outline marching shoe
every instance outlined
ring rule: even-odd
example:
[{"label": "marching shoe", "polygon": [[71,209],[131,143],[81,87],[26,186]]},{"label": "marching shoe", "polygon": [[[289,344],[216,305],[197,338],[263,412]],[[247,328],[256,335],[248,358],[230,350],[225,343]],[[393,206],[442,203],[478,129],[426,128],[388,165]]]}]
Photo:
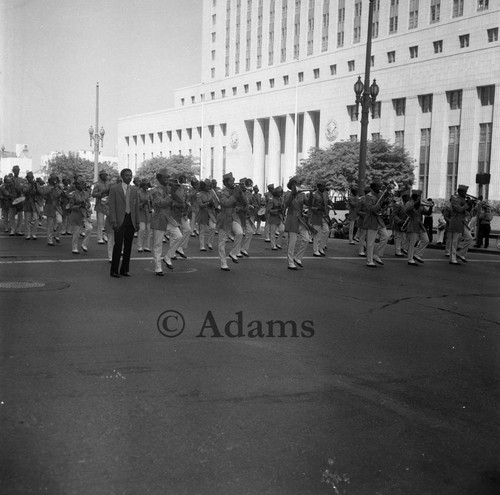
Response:
[{"label": "marching shoe", "polygon": [[204,252],[208,250],[207,249],[203,247],[199,249],[201,250],[200,251]]},{"label": "marching shoe", "polygon": [[300,261],[296,259],[294,259],[294,262],[298,267],[303,268],[303,263]]},{"label": "marching shoe", "polygon": [[170,260],[168,261],[164,258],[162,258],[162,262],[166,265],[168,269],[172,270],[174,269],[173,265]]},{"label": "marching shoe", "polygon": [[35,235],[34,234],[31,238],[33,239],[31,240],[37,240],[37,236]]},{"label": "marching shoe", "polygon": [[278,245],[276,245],[277,249],[281,250],[282,248],[283,250],[282,246]]},{"label": "marching shoe", "polygon": [[420,256],[415,255],[414,254],[413,259],[416,261],[422,264],[425,262],[419,257]]},{"label": "marching shoe", "polygon": [[291,270],[298,270],[297,266],[293,265],[288,265],[288,269]]},{"label": "marching shoe", "polygon": [[238,260],[236,256],[231,254],[227,255],[230,257],[233,262],[237,264],[238,262]]},{"label": "marching shoe", "polygon": [[155,272],[155,275],[158,276],[164,276],[164,273],[161,271],[157,272]]},{"label": "marching shoe", "polygon": [[469,261],[464,257],[462,256],[457,254],[457,258],[461,260],[461,261],[466,263]]},{"label": "marching shoe", "polygon": [[318,252],[313,252],[313,256],[316,257],[321,257],[321,254]]},{"label": "marching shoe", "polygon": [[182,252],[178,250],[176,250],[176,254],[178,254],[181,258],[186,259],[187,259],[187,256]]},{"label": "marching shoe", "polygon": [[241,259],[242,257],[243,259],[243,254],[242,253],[238,253],[237,255],[236,253],[236,257]]},{"label": "marching shoe", "polygon": [[408,265],[413,266],[418,266],[418,264],[414,261],[408,261]]},{"label": "marching shoe", "polygon": [[395,253],[395,256],[398,257],[404,257],[405,255],[401,253]]},{"label": "marching shoe", "polygon": [[211,244],[207,244],[207,246],[209,250],[213,250],[213,246]]},{"label": "marching shoe", "polygon": [[320,256],[325,257],[326,256],[325,252],[321,251],[319,252]]},{"label": "marching shoe", "polygon": [[246,257],[250,257],[247,251],[243,250],[242,249],[241,254]]},{"label": "marching shoe", "polygon": [[99,240],[98,242],[97,240],[97,244],[104,245],[102,244],[106,244],[107,243],[103,240]]},{"label": "marching shoe", "polygon": [[86,253],[88,252],[88,248],[84,246],[82,246],[82,250]]},{"label": "marching shoe", "polygon": [[459,265],[461,264],[456,261],[449,261],[449,264],[454,265],[456,265],[461,266]]},{"label": "marching shoe", "polygon": [[139,253],[143,253],[143,249],[138,249],[137,252]]},{"label": "marching shoe", "polygon": [[371,268],[375,268],[377,267],[375,263],[371,262],[370,262],[366,264],[366,266]]},{"label": "marching shoe", "polygon": [[130,277],[130,274],[127,272],[120,272],[119,274],[122,276],[126,277]]},{"label": "marching shoe", "polygon": [[59,244],[61,242],[59,237],[55,237],[56,244],[57,242]]},{"label": "marching shoe", "polygon": [[362,252],[357,255],[360,257],[366,257],[366,253],[364,252]]},{"label": "marching shoe", "polygon": [[116,278],[120,278],[120,275],[116,272],[111,272],[110,275],[111,277]]},{"label": "marching shoe", "polygon": [[144,252],[146,252],[150,253],[151,251],[152,250],[148,248],[144,248]]},{"label": "marching shoe", "polygon": [[272,247],[271,250],[276,251],[278,250],[278,247]]},{"label": "marching shoe", "polygon": [[73,250],[72,253],[73,254],[78,255],[81,253],[77,250]]},{"label": "marching shoe", "polygon": [[383,261],[378,257],[374,257],[374,261],[380,265],[384,265]]},{"label": "marching shoe", "polygon": [[221,270],[224,271],[230,271],[230,268],[227,266],[221,266]]},{"label": "marching shoe", "polygon": [[48,242],[47,245],[50,246],[54,246],[54,243],[52,242]]}]

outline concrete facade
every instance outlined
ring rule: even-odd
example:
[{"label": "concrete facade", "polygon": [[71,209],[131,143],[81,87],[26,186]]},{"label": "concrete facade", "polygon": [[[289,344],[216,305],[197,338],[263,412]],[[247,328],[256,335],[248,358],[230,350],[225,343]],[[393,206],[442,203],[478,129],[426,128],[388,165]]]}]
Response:
[{"label": "concrete facade", "polygon": [[[355,98],[353,85],[364,72],[369,0],[205,0],[203,11],[201,84],[176,90],[174,109],[121,118],[118,127],[119,164],[135,170],[150,157],[189,154],[200,158],[202,177],[214,177],[220,181],[224,172],[232,171],[236,177],[251,176],[261,189],[268,183],[285,184],[302,158],[306,158],[311,147],[327,147],[339,140],[360,139],[360,122],[351,116]],[[380,116],[369,119],[368,138],[380,136],[392,142],[399,140],[415,159],[415,177],[426,196],[445,198],[461,183],[469,184],[471,194],[477,194],[476,172],[490,172],[492,182],[483,192],[491,199],[500,199],[500,75],[498,29],[500,22],[500,5],[482,0],[419,0],[382,2],[375,0],[371,74],[379,86]]]}]

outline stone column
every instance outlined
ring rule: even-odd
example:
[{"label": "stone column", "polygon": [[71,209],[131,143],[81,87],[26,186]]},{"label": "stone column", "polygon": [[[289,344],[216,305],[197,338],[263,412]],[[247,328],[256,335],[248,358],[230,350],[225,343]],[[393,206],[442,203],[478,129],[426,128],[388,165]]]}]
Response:
[{"label": "stone column", "polygon": [[281,161],[281,146],[279,128],[279,117],[271,117],[269,124],[269,136],[268,157],[269,157],[267,173],[265,179],[266,183],[273,183],[276,185],[280,183]]},{"label": "stone column", "polygon": [[255,119],[254,123],[253,140],[253,171],[251,177],[255,185],[256,183],[260,187],[264,187],[265,175],[265,147],[264,122],[260,119]]}]

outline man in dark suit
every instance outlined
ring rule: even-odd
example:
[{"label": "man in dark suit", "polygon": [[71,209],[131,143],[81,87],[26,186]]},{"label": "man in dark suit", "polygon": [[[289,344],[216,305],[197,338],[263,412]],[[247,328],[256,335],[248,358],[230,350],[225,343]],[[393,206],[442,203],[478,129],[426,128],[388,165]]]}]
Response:
[{"label": "man in dark suit", "polygon": [[[129,267],[131,251],[134,234],[139,228],[139,213],[137,193],[137,188],[130,185],[133,175],[131,169],[123,169],[120,174],[122,181],[110,187],[108,205],[109,209],[108,216],[109,222],[115,233],[110,275],[117,278],[121,276],[129,277]],[[123,256],[120,271],[119,269],[122,246],[123,248]]]}]

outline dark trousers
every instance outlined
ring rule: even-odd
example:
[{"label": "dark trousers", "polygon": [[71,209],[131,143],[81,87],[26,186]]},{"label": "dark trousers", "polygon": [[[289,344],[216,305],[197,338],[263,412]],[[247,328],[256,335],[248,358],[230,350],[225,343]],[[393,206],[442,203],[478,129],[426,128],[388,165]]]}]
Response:
[{"label": "dark trousers", "polygon": [[[131,214],[126,214],[123,222],[119,229],[115,231],[114,240],[111,268],[111,273],[128,273],[129,271],[130,258],[135,229],[131,219]],[[123,245],[123,256],[120,271],[119,269],[122,247]]]},{"label": "dark trousers", "polygon": [[489,243],[489,238],[491,230],[491,228],[490,224],[480,224],[478,229],[478,233],[477,246],[481,247],[484,239],[484,247],[488,249]]},{"label": "dark trousers", "polygon": [[423,222],[429,239],[429,243],[432,243],[433,239],[433,217],[431,216],[425,216]]}]

